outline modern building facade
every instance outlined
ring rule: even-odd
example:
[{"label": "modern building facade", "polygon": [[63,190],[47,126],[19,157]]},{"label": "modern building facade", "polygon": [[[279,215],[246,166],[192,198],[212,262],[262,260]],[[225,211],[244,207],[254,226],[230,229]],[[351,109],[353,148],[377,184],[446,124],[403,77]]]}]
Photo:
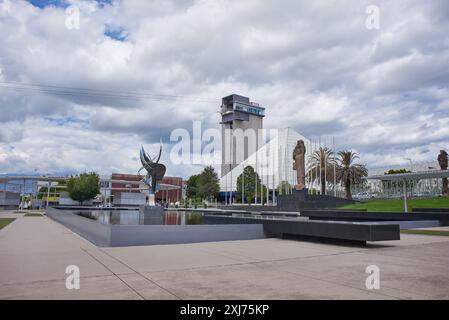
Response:
[{"label": "modern building facade", "polygon": [[222,159],[221,176],[224,176],[236,167],[240,163],[245,160],[258,149],[263,144],[260,129],[263,129],[263,119],[265,115],[265,109],[255,102],[251,102],[248,97],[233,94],[226,97],[222,98],[221,113],[222,137]]}]

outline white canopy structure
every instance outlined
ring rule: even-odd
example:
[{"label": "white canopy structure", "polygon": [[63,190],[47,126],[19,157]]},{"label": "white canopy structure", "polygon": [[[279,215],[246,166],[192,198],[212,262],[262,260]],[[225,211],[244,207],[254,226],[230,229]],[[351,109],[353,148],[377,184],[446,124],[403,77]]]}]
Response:
[{"label": "white canopy structure", "polygon": [[429,170],[427,171],[422,171],[405,173],[397,174],[392,174],[374,175],[362,178],[368,180],[373,180],[390,181],[403,182],[403,190],[404,208],[404,212],[408,212],[407,201],[407,186],[406,182],[409,181],[425,179],[445,178],[449,177],[449,170]]}]

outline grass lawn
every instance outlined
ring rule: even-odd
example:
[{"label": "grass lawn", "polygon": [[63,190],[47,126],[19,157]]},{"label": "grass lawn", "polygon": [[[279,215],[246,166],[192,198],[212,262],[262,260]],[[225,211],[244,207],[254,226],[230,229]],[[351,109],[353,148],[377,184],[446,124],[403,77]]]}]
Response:
[{"label": "grass lawn", "polygon": [[10,223],[16,219],[14,218],[0,218],[0,229],[1,229],[6,226]]},{"label": "grass lawn", "polygon": [[[367,211],[392,211],[403,212],[403,199],[389,199],[387,200],[367,200],[365,203],[346,205],[338,208],[340,209],[367,209]],[[414,208],[449,208],[449,197],[436,197],[434,198],[425,198],[409,199],[407,200],[409,212]]]},{"label": "grass lawn", "polygon": [[437,236],[449,236],[449,231],[439,230],[401,230],[401,233],[408,234],[426,235]]}]

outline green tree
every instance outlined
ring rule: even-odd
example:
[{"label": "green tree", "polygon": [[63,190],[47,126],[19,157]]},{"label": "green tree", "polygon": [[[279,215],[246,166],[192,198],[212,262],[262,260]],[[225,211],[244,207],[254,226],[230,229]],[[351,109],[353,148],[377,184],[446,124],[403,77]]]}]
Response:
[{"label": "green tree", "polygon": [[246,166],[243,171],[237,178],[237,193],[244,194],[245,200],[246,198],[247,203],[251,203],[255,197],[256,187],[256,180],[257,182],[257,189],[258,195],[260,195],[261,189],[261,181],[258,173],[254,170],[252,166]]},{"label": "green tree", "polygon": [[209,200],[217,196],[219,192],[219,179],[217,174],[212,166],[206,166],[199,176],[197,180],[197,189],[198,195],[204,199],[208,199]]},{"label": "green tree", "polygon": [[278,194],[284,194],[288,193],[291,189],[292,188],[291,184],[287,181],[281,181],[277,187],[278,188],[276,190]]},{"label": "green tree", "polygon": [[321,194],[324,195],[326,190],[326,183],[334,183],[334,166],[335,162],[332,150],[326,147],[320,147],[319,149],[314,151],[310,156],[308,160],[309,168],[306,174],[312,182],[317,180],[321,181]]},{"label": "green tree", "polygon": [[67,184],[67,190],[72,200],[77,201],[82,205],[84,201],[90,200],[95,198],[100,192],[99,183],[99,175],[93,172],[91,173],[84,173],[74,177],[70,178]]},{"label": "green tree", "polygon": [[412,172],[406,169],[391,169],[384,173],[386,175],[391,174],[397,174],[408,173]]},{"label": "green tree", "polygon": [[[262,192],[259,188],[259,184],[258,187],[258,191],[257,189],[258,196],[261,200],[261,203],[264,204],[268,202],[267,195],[267,189],[266,185],[262,184]],[[269,189],[268,192],[269,194]]]},{"label": "green tree", "polygon": [[357,153],[350,151],[346,150],[338,153],[339,157],[339,165],[337,168],[337,180],[340,181],[345,188],[346,194],[346,198],[352,199],[351,189],[351,185],[362,182],[362,177],[367,176],[368,172],[367,168],[363,165],[354,163],[355,159],[358,159],[359,157]]},{"label": "green tree", "polygon": [[193,175],[187,180],[186,195],[189,198],[194,198],[198,197],[198,180],[200,175],[198,173],[197,175]]}]

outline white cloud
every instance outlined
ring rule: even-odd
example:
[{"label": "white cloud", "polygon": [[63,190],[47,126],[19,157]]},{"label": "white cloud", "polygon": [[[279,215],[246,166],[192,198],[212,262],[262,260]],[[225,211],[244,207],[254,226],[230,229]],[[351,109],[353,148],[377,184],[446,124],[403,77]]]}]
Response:
[{"label": "white cloud", "polygon": [[[233,93],[243,94],[267,107],[265,125],[270,128],[292,126],[308,137],[336,136],[338,148],[354,148],[370,166],[377,166],[379,162],[401,161],[403,153],[415,158],[435,157],[430,153],[449,146],[449,35],[449,5],[443,0],[426,3],[414,0],[378,1],[382,23],[379,30],[365,29],[366,7],[371,1],[328,2],[270,1],[155,1],[125,0],[102,6],[93,1],[69,1],[80,8],[81,25],[79,31],[65,28],[65,8],[50,6],[40,9],[25,1],[11,1],[7,11],[0,12],[0,82],[9,81],[111,91],[115,93],[134,92],[208,98],[198,103],[181,99],[125,99],[92,95],[75,96],[71,95],[59,96],[30,90],[6,89],[0,85],[0,172],[28,171],[37,165],[41,171],[73,171],[89,169],[107,172],[122,170],[132,172],[138,164],[133,158],[140,144],[157,143],[161,134],[166,141],[172,128],[190,128],[192,120],[202,119],[205,127],[219,126],[218,110],[221,97]],[[125,41],[114,40],[104,34],[108,27],[126,33]],[[187,176],[198,167],[172,167],[172,171]],[[431,152],[419,152],[428,145]]]}]

